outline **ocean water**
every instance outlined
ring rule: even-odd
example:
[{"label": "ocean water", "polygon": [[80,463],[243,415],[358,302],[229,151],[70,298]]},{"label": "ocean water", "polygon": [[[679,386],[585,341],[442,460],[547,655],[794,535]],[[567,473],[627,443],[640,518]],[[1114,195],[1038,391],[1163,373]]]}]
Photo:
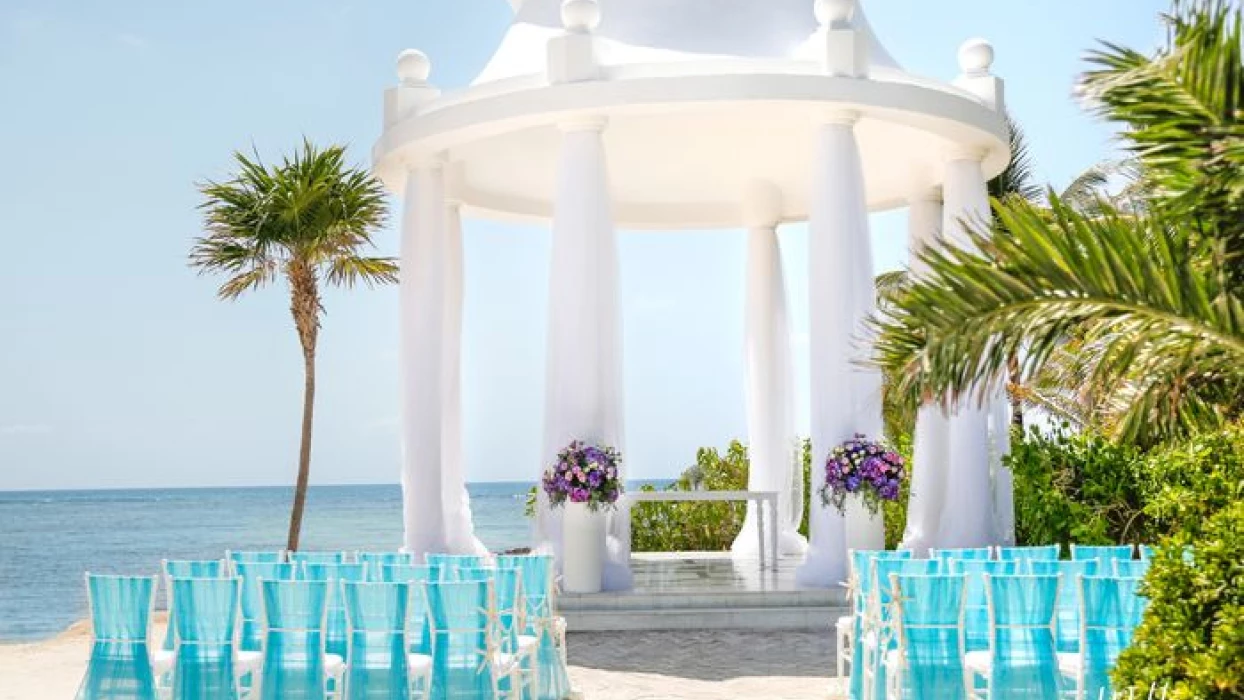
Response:
[{"label": "ocean water", "polygon": [[[16,492],[0,492],[0,641],[33,640],[51,637],[88,614],[83,573],[156,574],[161,559],[222,558],[226,549],[279,549],[285,544],[292,488],[264,488]],[[401,493],[398,485],[310,487],[300,547],[307,550],[394,550],[400,546],[402,534]],[[476,534],[493,552],[529,545],[530,523],[522,514],[529,482],[469,484]]]}]

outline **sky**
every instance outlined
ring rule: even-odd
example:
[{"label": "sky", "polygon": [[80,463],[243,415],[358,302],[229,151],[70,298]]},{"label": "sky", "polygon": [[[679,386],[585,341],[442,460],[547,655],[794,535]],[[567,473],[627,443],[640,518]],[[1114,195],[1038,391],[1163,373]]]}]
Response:
[{"label": "sky", "polygon": [[[231,304],[215,299],[216,280],[199,277],[185,265],[187,253],[201,227],[196,182],[227,177],[235,148],[276,159],[302,140],[348,144],[353,162],[365,166],[381,125],[382,90],[395,83],[394,59],[403,48],[420,48],[433,60],[433,81],[446,91],[468,84],[491,55],[511,19],[507,0],[216,0],[212,2],[4,0],[0,16],[0,489],[288,485],[295,475],[303,369],[283,287],[273,287]],[[693,461],[698,446],[720,446],[746,435],[742,366],[744,238],[742,232],[620,233],[628,468],[634,478],[674,476]],[[1099,38],[1148,51],[1162,38],[1157,18],[1167,0],[865,0],[871,23],[889,50],[909,72],[946,80],[955,76],[957,46],[969,37],[988,37],[997,47],[996,73],[1007,79],[1008,107],[1028,134],[1039,180],[1058,187],[1113,153],[1110,127],[1082,111],[1070,97],[1084,54]],[[463,417],[469,481],[530,480],[539,472],[549,236],[543,228],[467,220]],[[397,289],[327,293],[320,347],[312,484],[396,483],[399,474]],[[790,225],[781,234],[796,347],[797,382],[806,387],[806,230]],[[872,217],[877,271],[905,265],[905,213],[898,211]],[[398,234],[391,225],[376,239],[380,254],[397,255]]]}]

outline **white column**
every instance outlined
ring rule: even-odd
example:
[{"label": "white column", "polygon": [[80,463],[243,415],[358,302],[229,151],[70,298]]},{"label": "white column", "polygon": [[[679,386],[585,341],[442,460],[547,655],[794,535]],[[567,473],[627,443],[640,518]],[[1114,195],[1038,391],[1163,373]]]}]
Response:
[{"label": "white column", "polygon": [[[554,461],[557,453],[574,439],[614,446],[622,453],[624,478],[626,451],[623,430],[622,342],[617,244],[613,222],[603,139],[604,119],[585,119],[563,124],[552,238],[546,382],[545,431],[542,470]],[[620,502],[617,511],[609,516],[604,587],[613,590],[629,588],[630,514],[626,502]],[[561,555],[561,513],[549,510],[541,493],[538,526],[541,543],[550,545]]]},{"label": "white column", "polygon": [[465,477],[462,432],[461,381],[462,327],[464,292],[463,276],[464,272],[461,204],[452,200],[447,206],[445,214],[445,249],[443,270],[445,286],[445,302],[443,356],[442,468],[441,481],[447,546],[449,552],[463,554],[485,554],[488,550],[475,536]]},{"label": "white column", "polygon": [[445,327],[444,223],[445,205],[443,169],[439,162],[415,164],[409,171],[404,196],[401,255],[402,276],[400,281],[403,456],[402,478],[406,550],[420,557],[428,552],[442,552],[447,550],[441,476],[443,452],[442,415],[443,408],[442,373],[443,336]]},{"label": "white column", "polygon": [[[808,543],[797,531],[802,515],[802,474],[799,449],[794,426],[794,386],[786,292],[777,229],[782,214],[780,192],[769,182],[756,182],[744,194],[745,219],[748,226],[744,345],[748,434],[749,472],[748,487],[751,491],[777,491],[778,552],[782,555],[802,555]],[[749,501],[743,525],[731,548],[735,556],[759,557],[758,529],[761,525],[757,504]]]},{"label": "white column", "polygon": [[809,220],[810,408],[812,451],[812,493],[810,499],[810,545],[806,560],[796,574],[802,585],[830,587],[846,579],[846,523],[834,508],[821,506],[819,491],[824,482],[824,460],[830,449],[862,429],[873,429],[881,420],[861,417],[856,411],[872,399],[859,394],[872,383],[853,369],[853,362],[859,355],[860,312],[869,302],[857,299],[864,285],[856,275],[872,274],[871,267],[858,269],[868,255],[866,245],[869,229],[862,165],[854,129],[856,114],[832,114],[818,132]]},{"label": "white column", "polygon": [[[936,542],[938,547],[972,547],[995,543],[994,500],[990,476],[990,439],[988,425],[989,407],[980,405],[975,395],[966,395],[951,412],[949,420],[949,453],[940,526]],[[965,248],[973,248],[967,234],[968,228],[988,225],[990,209],[981,153],[954,153],[947,164],[944,190],[945,208],[944,235],[947,243]]]},{"label": "white column", "polygon": [[[924,556],[938,534],[949,455],[949,422],[945,411],[935,403],[920,406],[917,414],[911,470],[911,480],[906,527],[901,546],[915,551],[918,556]],[[930,190],[911,197],[909,204],[909,274],[916,279],[925,273],[926,267],[920,259],[921,252],[939,242],[941,238],[943,211],[940,191]]]}]

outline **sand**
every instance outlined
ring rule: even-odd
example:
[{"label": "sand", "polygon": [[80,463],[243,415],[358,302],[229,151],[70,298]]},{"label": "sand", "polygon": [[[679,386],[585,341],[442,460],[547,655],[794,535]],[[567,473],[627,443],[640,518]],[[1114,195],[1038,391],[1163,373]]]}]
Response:
[{"label": "sand", "polygon": [[[586,700],[700,700],[747,697],[775,700],[828,698],[834,666],[832,633],[826,632],[759,632],[731,631],[572,633],[569,640],[572,681]],[[82,676],[90,644],[89,626],[81,622],[52,640],[31,644],[0,645],[0,700],[71,700]],[[156,629],[163,629],[163,618],[159,619]]]}]

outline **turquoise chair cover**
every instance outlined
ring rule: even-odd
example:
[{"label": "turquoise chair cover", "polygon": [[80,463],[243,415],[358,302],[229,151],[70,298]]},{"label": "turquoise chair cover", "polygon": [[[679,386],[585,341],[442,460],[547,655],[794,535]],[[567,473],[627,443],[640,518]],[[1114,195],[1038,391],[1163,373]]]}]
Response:
[{"label": "turquoise chair cover", "polygon": [[231,566],[241,563],[280,563],[288,561],[287,554],[284,550],[266,551],[233,551],[231,550],[226,552],[226,558]]},{"label": "turquoise chair cover", "polygon": [[[896,640],[890,628],[890,619],[894,591],[891,585],[892,576],[936,575],[941,573],[942,562],[934,559],[915,559],[888,557],[872,558],[868,601],[864,615],[856,617],[855,632],[853,637],[854,659],[864,660],[865,638],[871,632],[879,644],[869,660],[868,668],[873,673],[875,694],[870,697],[884,697],[885,685],[883,658],[888,651],[895,648]],[[863,663],[853,663],[851,671],[851,699],[864,698],[865,690],[865,667]]]},{"label": "turquoise chair cover", "polygon": [[998,547],[998,559],[1004,561],[1028,562],[1033,561],[1058,561],[1061,556],[1061,545],[1056,544],[1045,546]]},{"label": "turquoise chair cover", "polygon": [[517,569],[520,573],[525,612],[523,634],[537,637],[538,691],[538,700],[561,700],[570,694],[571,685],[555,632],[556,611],[553,584],[554,558],[550,555],[502,555],[497,558],[498,568]]},{"label": "turquoise chair cover", "polygon": [[1098,560],[1104,572],[1111,570],[1111,560],[1131,560],[1135,552],[1134,545],[1104,546],[1089,546],[1071,545],[1071,560]]},{"label": "turquoise chair cover", "polygon": [[1056,576],[993,576],[986,574],[986,588],[990,603],[991,617],[991,658],[988,699],[993,700],[1010,700],[1057,699],[1061,690],[1053,630],[1060,579]]},{"label": "turquoise chair cover", "polygon": [[964,642],[966,651],[984,650],[989,648],[989,616],[988,601],[985,589],[984,575],[1014,575],[1020,573],[1020,561],[982,560],[951,560],[949,568],[952,574],[966,575],[967,584],[964,615]]},{"label": "turquoise chair cover", "polygon": [[148,635],[157,581],[156,577],[125,577],[88,575],[86,581],[92,625],[93,639],[90,657],[85,675],[75,696],[76,700],[157,700],[156,685],[150,661]]},{"label": "turquoise chair cover", "polygon": [[1113,568],[1113,575],[1122,578],[1144,578],[1150,567],[1150,560],[1112,560]]},{"label": "turquoise chair cover", "polygon": [[161,568],[169,595],[168,606],[170,612],[166,626],[162,649],[171,652],[175,647],[175,631],[173,627],[173,620],[172,609],[174,602],[171,595],[172,588],[171,581],[178,578],[228,578],[231,574],[225,560],[163,560]]},{"label": "turquoise chair cover", "polygon": [[848,588],[852,610],[852,653],[852,666],[851,673],[853,698],[857,687],[862,694],[863,682],[862,673],[857,673],[856,669],[859,665],[855,660],[862,660],[861,652],[863,645],[863,628],[868,605],[873,585],[872,562],[879,559],[911,560],[913,556],[912,550],[853,550],[848,551]]},{"label": "turquoise chair cover", "polygon": [[1083,621],[1081,644],[1082,653],[1080,686],[1083,698],[1114,698],[1110,677],[1120,654],[1131,642],[1135,628],[1139,623],[1144,611],[1144,599],[1137,594],[1138,580],[1126,578],[1083,576],[1078,579],[1082,604],[1081,613]]},{"label": "turquoise chair cover", "polygon": [[1032,575],[1042,576],[1060,576],[1060,583],[1058,592],[1056,629],[1057,651],[1065,653],[1075,653],[1079,651],[1080,628],[1080,607],[1078,581],[1079,576],[1103,574],[1103,567],[1097,558],[1076,561],[1064,560],[1053,562],[1034,561],[1029,564]]},{"label": "turquoise chair cover", "polygon": [[427,565],[438,568],[441,572],[441,580],[451,581],[457,579],[458,570],[463,568],[472,569],[478,569],[487,568],[493,565],[489,557],[480,555],[457,555],[428,553],[425,558]]},{"label": "turquoise chair cover", "polygon": [[418,562],[413,554],[402,552],[356,552],[356,562],[366,565],[370,581],[382,581],[382,575],[385,567],[397,565],[416,565]]},{"label": "turquoise chair cover", "polygon": [[294,551],[289,553],[289,561],[295,563],[304,564],[345,564],[347,560],[345,552]]},{"label": "turquoise chair cover", "polygon": [[471,698],[490,699],[500,697],[499,691],[510,690],[493,673],[491,661],[499,650],[499,641],[495,615],[493,586],[490,581],[468,581],[464,582],[432,582],[424,585],[432,621],[433,680],[431,696],[433,700],[452,698]]},{"label": "turquoise chair cover", "polygon": [[967,577],[962,575],[910,576],[891,576],[891,588],[897,591],[895,626],[902,663],[902,674],[897,683],[902,692],[901,698],[916,700],[928,698],[964,698],[963,642],[963,618]]},{"label": "turquoise chair cover", "polygon": [[298,578],[299,569],[298,565],[286,562],[251,562],[243,561],[234,564],[236,575],[242,580],[240,649],[244,651],[262,651],[265,635],[262,581],[291,581]]},{"label": "turquoise chair cover", "polygon": [[428,626],[427,603],[424,597],[424,583],[439,580],[438,571],[431,567],[399,564],[383,566],[381,577],[382,582],[395,583],[400,582],[412,584],[410,601],[408,605],[408,617],[407,630],[409,649],[411,653],[430,655],[430,632]]},{"label": "turquoise chair cover", "polygon": [[347,667],[345,678],[345,700],[406,700],[410,698],[411,682],[408,668],[406,626],[411,583],[388,583],[344,581],[340,584],[349,627]]},{"label": "turquoise chair cover", "polygon": [[348,632],[345,608],[341,593],[340,582],[367,582],[366,564],[318,563],[304,563],[304,579],[312,581],[323,581],[331,583],[328,595],[327,612],[325,627],[325,639],[327,652],[344,658],[347,654]]},{"label": "turquoise chair cover", "polygon": [[236,700],[239,696],[234,664],[236,622],[239,610],[240,582],[237,578],[172,579],[173,623],[177,644],[172,676],[172,700]]},{"label": "turquoise chair cover", "polygon": [[942,549],[930,548],[930,558],[946,561],[953,559],[960,560],[991,560],[993,557],[993,549],[990,547],[982,547],[978,548],[950,548]]},{"label": "turquoise chair cover", "polygon": [[327,695],[327,675],[325,665],[325,642],[323,630],[330,584],[324,581],[289,581],[271,580],[262,582],[262,596],[266,625],[261,700],[324,700]]}]

